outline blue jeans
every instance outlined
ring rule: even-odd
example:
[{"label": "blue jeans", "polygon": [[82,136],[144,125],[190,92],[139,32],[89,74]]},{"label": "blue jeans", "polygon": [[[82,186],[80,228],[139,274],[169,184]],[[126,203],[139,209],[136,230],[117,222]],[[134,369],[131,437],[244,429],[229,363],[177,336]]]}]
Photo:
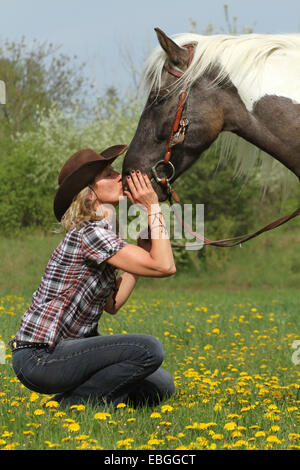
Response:
[{"label": "blue jeans", "polygon": [[139,334],[119,334],[121,335],[97,336],[88,338],[65,340],[58,344],[53,350],[33,348],[25,348],[14,351],[12,359],[14,371],[21,382],[28,388],[39,393],[48,394],[59,393],[53,399],[67,406],[89,402],[96,405],[112,404],[114,406],[121,402],[130,403],[134,406],[146,404],[155,405],[163,399],[171,396],[175,390],[173,380],[170,374],[160,366],[164,357],[163,345],[154,336]]}]

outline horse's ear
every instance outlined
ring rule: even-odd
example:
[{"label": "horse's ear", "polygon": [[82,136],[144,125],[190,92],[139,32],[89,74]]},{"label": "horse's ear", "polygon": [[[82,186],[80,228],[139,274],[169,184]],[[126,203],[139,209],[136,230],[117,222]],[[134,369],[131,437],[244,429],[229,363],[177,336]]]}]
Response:
[{"label": "horse's ear", "polygon": [[187,49],[179,46],[171,39],[159,28],[154,28],[156,32],[158,39],[159,43],[168,56],[171,63],[178,66],[183,66],[187,64],[189,57],[189,53]]}]

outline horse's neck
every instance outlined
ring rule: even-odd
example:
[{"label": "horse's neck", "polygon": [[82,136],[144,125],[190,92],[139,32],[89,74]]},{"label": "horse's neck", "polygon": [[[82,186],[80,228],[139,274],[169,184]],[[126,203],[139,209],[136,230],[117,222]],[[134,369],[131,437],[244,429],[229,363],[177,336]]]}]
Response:
[{"label": "horse's neck", "polygon": [[[290,99],[276,96],[264,96],[255,103],[251,110],[247,109],[238,92],[234,87],[222,91],[221,95],[224,108],[224,126],[223,130],[232,132],[270,155],[279,161],[299,177],[300,177],[300,138],[296,132],[292,142],[287,143],[287,128],[290,132],[300,126],[300,105],[295,105]],[[281,126],[275,116],[281,116],[282,120]]]}]

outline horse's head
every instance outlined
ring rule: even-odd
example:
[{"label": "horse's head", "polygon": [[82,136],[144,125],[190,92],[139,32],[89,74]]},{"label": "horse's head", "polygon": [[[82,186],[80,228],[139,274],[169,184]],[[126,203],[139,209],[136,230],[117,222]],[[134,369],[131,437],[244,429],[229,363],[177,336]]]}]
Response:
[{"label": "horse's head", "polygon": [[[134,137],[131,143],[123,164],[123,175],[124,187],[126,187],[126,175],[133,169],[138,169],[148,174],[161,201],[167,198],[166,187],[160,184],[160,178],[167,178],[172,182],[196,161],[203,150],[207,148],[220,132],[224,121],[221,108],[218,104],[213,88],[208,86],[209,78],[204,76],[199,80],[191,84],[186,83],[184,79],[192,58],[190,48],[180,46],[170,39],[160,29],[156,28],[156,32],[161,47],[157,50],[161,57],[161,64],[152,71],[149,63],[148,82],[155,73],[157,78],[153,80],[149,95]],[[181,122],[174,133],[173,128],[177,116]],[[171,156],[166,156],[166,152],[171,150]],[[187,92],[185,97],[182,93],[183,88]],[[183,105],[182,113],[178,110]]]}]

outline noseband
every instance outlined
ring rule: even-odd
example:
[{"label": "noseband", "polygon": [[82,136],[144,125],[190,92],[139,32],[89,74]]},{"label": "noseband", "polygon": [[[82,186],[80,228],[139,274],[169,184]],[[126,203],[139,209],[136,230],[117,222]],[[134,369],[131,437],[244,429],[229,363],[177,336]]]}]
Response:
[{"label": "noseband", "polygon": [[[189,123],[188,119],[186,117],[182,116],[184,107],[188,93],[188,88],[185,83],[180,94],[177,106],[175,118],[172,125],[167,144],[165,155],[163,160],[159,160],[152,168],[152,172],[157,183],[162,185],[167,191],[168,195],[173,197],[179,203],[179,198],[175,192],[171,188],[170,182],[175,175],[175,167],[170,161],[172,153],[172,149],[175,145],[183,142],[185,137],[186,130]],[[181,78],[185,72],[179,70],[170,68],[165,64],[163,68],[176,77]],[[158,175],[157,168],[162,165],[168,166],[168,176],[160,177]],[[189,50],[189,59],[188,66],[190,65],[193,59],[194,51],[194,46],[190,44],[183,46]]]}]

